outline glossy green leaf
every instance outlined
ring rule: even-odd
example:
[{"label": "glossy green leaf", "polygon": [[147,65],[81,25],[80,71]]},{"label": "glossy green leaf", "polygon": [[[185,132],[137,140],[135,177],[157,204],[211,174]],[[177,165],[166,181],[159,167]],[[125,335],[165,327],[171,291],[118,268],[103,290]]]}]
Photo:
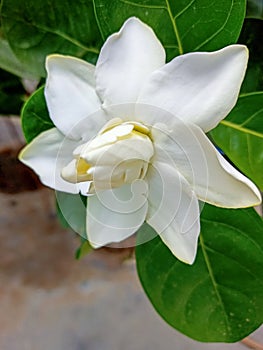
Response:
[{"label": "glossy green leaf", "polygon": [[38,74],[33,74],[28,66],[19,61],[17,57],[14,54],[10,47],[10,46],[6,39],[0,38],[0,68],[9,72],[22,78],[32,79],[36,79],[40,78]]},{"label": "glossy green leaf", "polygon": [[56,191],[57,208],[58,215],[59,213],[60,220],[65,226],[71,228],[75,232],[79,234],[84,238],[87,239],[86,230],[86,204],[87,198],[79,194],[73,194]]},{"label": "glossy green leaf", "polygon": [[263,190],[263,108],[263,92],[256,92],[258,93],[253,93],[241,95],[236,106],[231,112],[227,118],[222,121],[217,128],[213,129],[210,133],[214,141],[224,152],[228,157],[240,170],[254,181],[261,190]]},{"label": "glossy green leaf", "polygon": [[0,115],[19,115],[21,110],[26,93],[22,84],[19,78],[1,69],[0,70]]},{"label": "glossy green leaf", "polygon": [[29,142],[39,134],[44,131],[54,127],[54,125],[49,116],[45,100],[44,93],[44,87],[39,88],[28,100],[24,106],[22,112],[22,126],[25,137],[27,142]]},{"label": "glossy green leaf", "polygon": [[[201,234],[197,257],[194,265],[190,266],[183,263],[176,259],[158,237],[136,247],[137,268],[141,282],[148,296],[156,310],[170,325],[191,338],[205,342],[234,342],[243,338],[260,326],[263,321],[263,225],[262,220],[253,209],[245,209],[227,210],[206,205],[201,216]],[[150,226],[144,227],[139,232],[139,241],[147,240],[147,235],[153,231]]]},{"label": "glossy green leaf", "polygon": [[102,33],[105,38],[112,33],[118,30],[126,19],[132,16],[136,16],[152,27],[166,49],[168,60],[175,56],[186,52],[197,51],[215,50],[232,43],[236,42],[240,33],[245,14],[245,7],[246,1],[242,0],[233,1],[231,0],[224,0],[219,2],[207,0],[119,0],[94,0],[95,10],[98,22]]},{"label": "glossy green leaf", "polygon": [[247,10],[246,17],[249,18],[254,18],[263,19],[263,0],[248,0],[247,3]]},{"label": "glossy green leaf", "polygon": [[1,13],[2,17],[2,25],[5,36],[15,54],[23,64],[26,64],[34,74],[45,75],[44,62],[46,55],[54,53],[68,54],[80,57],[84,57],[92,61],[96,60],[101,42],[101,38],[94,15],[92,0],[55,0],[51,1],[33,0],[3,0]]},{"label": "glossy green leaf", "polygon": [[75,254],[76,259],[80,259],[91,252],[93,249],[92,247],[86,238],[87,237],[86,230],[86,215],[87,197],[83,196],[79,194],[72,194],[56,191],[56,201],[57,215],[60,222],[63,227],[71,229],[77,233],[81,236],[81,243]]},{"label": "glossy green leaf", "polygon": [[263,27],[263,21],[254,19],[246,19],[243,26],[241,34],[239,39],[239,43],[247,45],[249,52],[249,59],[248,66],[246,74],[245,79],[242,85],[241,92],[244,93],[259,91],[263,91],[263,45],[260,44],[262,39]]}]

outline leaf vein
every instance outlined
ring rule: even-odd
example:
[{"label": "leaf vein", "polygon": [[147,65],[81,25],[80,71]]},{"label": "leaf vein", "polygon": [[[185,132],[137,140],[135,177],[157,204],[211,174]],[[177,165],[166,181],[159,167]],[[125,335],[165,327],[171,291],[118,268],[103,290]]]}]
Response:
[{"label": "leaf vein", "polygon": [[195,2],[197,0],[192,0],[188,5],[183,8],[185,9],[183,9],[173,17],[174,20],[178,19],[183,13],[187,11],[188,8],[192,6]]},{"label": "leaf vein", "polygon": [[232,0],[232,4],[228,12],[227,18],[225,20],[223,24],[214,34],[209,37],[204,41],[194,48],[193,51],[195,51],[199,50],[199,49],[210,41],[218,35],[223,30],[227,23],[231,15],[234,3],[234,1]]},{"label": "leaf vein", "polygon": [[248,119],[243,122],[244,123],[239,124],[240,127],[242,127],[249,123],[251,121],[261,113],[263,112],[263,108],[260,109],[249,117]]},{"label": "leaf vein", "polygon": [[249,242],[253,242],[256,247],[257,245],[257,248],[262,249],[260,245],[254,240],[249,236],[245,234],[245,233],[235,226],[233,226],[229,224],[222,222],[220,222],[213,220],[206,219],[202,218],[201,221],[212,223],[216,223],[229,228],[237,232],[241,235],[245,237],[251,241]]},{"label": "leaf vein", "polygon": [[202,234],[200,234],[200,243],[203,255],[208,271],[210,278],[216,294],[218,301],[220,304],[223,311],[223,314],[225,319],[225,323],[227,327],[227,329],[231,329],[227,316],[226,309],[222,298],[220,294],[217,286],[218,284],[215,278],[210,261],[205,249],[205,247],[203,239]]},{"label": "leaf vein", "polygon": [[162,9],[166,10],[168,9],[164,6],[158,5],[160,6],[156,5],[150,5],[134,3],[134,2],[126,0],[118,0],[122,3],[136,7],[142,8],[155,9]]},{"label": "leaf vein", "polygon": [[[39,25],[39,23],[37,23],[31,22],[30,24],[31,26],[36,28],[39,30],[44,32],[43,34],[45,35],[45,31],[46,33],[50,33],[58,36],[69,42],[74,45],[83,49],[88,52],[93,52],[91,53],[99,54],[99,50],[93,47],[89,47],[84,45],[76,39],[58,30],[52,29],[47,27],[43,25]],[[22,23],[28,25],[28,24],[24,19],[20,18],[15,18],[16,22],[18,23]],[[2,17],[4,18],[8,18],[8,16],[5,16],[3,13]],[[12,18],[13,20],[15,19],[13,18]]]},{"label": "leaf vein", "polygon": [[240,132],[248,134],[261,138],[263,138],[263,134],[259,132],[246,128],[232,122],[226,120],[222,120],[220,123],[220,124],[231,128],[239,131]]},{"label": "leaf vein", "polygon": [[[215,253],[219,255],[222,255],[223,257],[228,259],[234,262],[238,265],[243,269],[246,271],[257,280],[260,282],[258,283],[263,285],[263,281],[257,277],[254,273],[245,266],[240,263],[241,262],[237,260],[231,256],[227,255],[226,255],[222,252],[215,249],[209,246],[207,246],[204,242],[204,247],[209,251]],[[217,282],[217,284],[221,284],[219,283]]]},{"label": "leaf vein", "polygon": [[176,39],[178,43],[178,48],[179,54],[183,54],[184,51],[183,48],[181,40],[177,26],[176,22],[173,16],[171,8],[169,1],[170,0],[164,0],[166,1],[167,9],[170,19],[172,23],[173,28]]}]

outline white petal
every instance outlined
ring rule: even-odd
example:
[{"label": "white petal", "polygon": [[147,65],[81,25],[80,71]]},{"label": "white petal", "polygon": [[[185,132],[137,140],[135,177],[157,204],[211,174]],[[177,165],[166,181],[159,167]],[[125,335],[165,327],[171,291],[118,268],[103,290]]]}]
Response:
[{"label": "white petal", "polygon": [[199,207],[197,198],[187,182],[176,170],[176,169],[168,164],[164,163],[155,162],[149,169],[147,176],[149,191],[148,199],[149,208],[146,222],[155,229],[163,241],[177,258],[187,263],[192,264],[196,256],[198,236],[200,232],[199,213]]},{"label": "white petal", "polygon": [[150,27],[149,27],[136,18],[130,18],[124,24],[120,31],[110,36],[102,47],[96,67],[96,83],[97,91],[105,105],[126,103],[131,102],[135,102],[138,96],[141,87],[147,77],[155,70],[165,64],[165,52],[161,44]]},{"label": "white petal", "polygon": [[154,105],[150,105],[146,104],[136,103],[134,108],[135,114],[135,120],[140,122],[147,126],[150,130],[153,127],[151,126],[161,123],[168,126],[173,126],[174,122],[178,122],[183,123],[183,122],[176,118],[175,115],[166,110],[165,110]]},{"label": "white petal", "polygon": [[[234,208],[239,207],[245,207],[256,206],[261,203],[262,199],[260,192],[253,182],[246,177],[236,169],[214,148],[214,153],[215,153],[219,163],[225,171],[225,179],[226,177],[226,173],[228,174],[228,178],[230,177],[232,181],[232,184],[230,184],[228,179],[227,186],[229,190],[227,199],[223,198],[223,199],[218,206],[228,207],[230,206]],[[221,187],[225,187],[225,183],[221,183]],[[238,199],[238,191],[242,191],[241,192]],[[227,193],[227,189],[225,189],[225,193]],[[215,162],[213,158],[213,165]],[[231,204],[229,203],[231,198]],[[212,203],[213,205],[213,198]]]},{"label": "white petal", "polygon": [[155,145],[155,155],[158,160],[162,162],[172,162],[191,185],[198,198],[209,203],[220,207],[233,208],[239,208],[253,206],[259,204],[261,200],[260,193],[254,184],[247,178],[239,172],[224,159],[216,149],[204,133],[198,126],[189,124],[184,126],[181,122],[168,131],[155,128],[152,133]]},{"label": "white petal", "polygon": [[65,192],[72,193],[79,193],[79,185],[71,184],[63,180],[60,175],[62,169],[72,158],[72,153],[77,144],[75,141],[65,139],[64,135],[59,132],[56,128],[52,128],[52,129],[45,131],[40,134],[29,144],[22,150],[19,156],[20,161],[34,170],[39,176],[42,183],[54,189]]},{"label": "white petal", "polygon": [[[94,136],[94,125],[96,133],[105,123],[105,119],[97,118],[90,120],[89,116],[100,109],[101,103],[95,91],[95,79],[94,75],[95,67],[92,65],[82,60],[68,56],[56,55],[51,55],[46,59],[47,81],[45,89],[45,95],[50,116],[57,127],[64,135],[78,139],[90,131]],[[78,126],[78,122],[86,120],[86,128]],[[91,137],[86,135],[86,139]]]},{"label": "white petal", "polygon": [[87,209],[87,233],[90,243],[95,247],[100,247],[112,242],[119,242],[130,236],[137,231],[144,221],[146,216],[148,206],[145,196],[146,187],[144,182],[140,181],[136,181],[131,185],[126,185],[117,189],[98,192],[96,195],[89,197]]},{"label": "white petal", "polygon": [[246,47],[241,45],[232,45],[218,51],[209,53],[203,52],[191,53],[179,56],[152,74],[146,83],[139,97],[138,102],[157,106],[169,111],[179,118],[187,122],[191,122],[200,126],[204,131],[208,131],[213,128],[228,114],[235,104],[237,100],[241,84],[244,77],[248,59],[248,51]]}]

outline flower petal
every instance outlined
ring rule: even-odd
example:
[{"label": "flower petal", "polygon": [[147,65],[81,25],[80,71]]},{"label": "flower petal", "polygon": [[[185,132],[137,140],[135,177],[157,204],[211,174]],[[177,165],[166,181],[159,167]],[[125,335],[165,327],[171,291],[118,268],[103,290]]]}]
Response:
[{"label": "flower petal", "polygon": [[54,189],[65,192],[72,193],[79,193],[79,185],[71,184],[63,180],[60,175],[62,168],[71,160],[73,151],[78,144],[74,141],[66,139],[56,128],[52,128],[52,129],[45,131],[40,134],[29,144],[22,150],[19,156],[20,161],[34,170],[39,176],[42,183]]},{"label": "flower petal", "polygon": [[[161,123],[167,126],[171,126],[175,123],[173,122],[177,122],[184,123],[181,121],[176,119],[175,115],[166,110],[163,109],[156,106],[152,105],[137,103],[136,103],[134,107],[135,115],[135,120],[142,123],[150,129],[155,125]],[[122,105],[125,106],[127,105]]]},{"label": "flower petal", "polygon": [[146,222],[157,231],[163,241],[177,258],[186,263],[192,264],[196,256],[198,236],[200,232],[199,213],[199,208],[198,201],[194,193],[185,179],[178,173],[174,167],[166,163],[155,162],[149,169],[147,176],[149,191],[148,198],[149,208]]},{"label": "flower petal", "polygon": [[241,84],[244,77],[248,59],[248,51],[246,47],[241,45],[232,45],[218,51],[212,52],[202,52],[190,53],[179,56],[152,74],[142,90],[137,102],[158,106],[169,111],[179,118],[187,122],[191,122],[198,125],[206,132],[213,128],[228,114],[235,104],[237,100]]},{"label": "flower petal", "polygon": [[[94,66],[82,60],[68,56],[56,55],[51,55],[46,59],[47,81],[45,91],[45,95],[50,116],[57,128],[65,135],[77,139],[83,136],[87,132],[91,131],[93,135],[102,127],[106,119],[101,122],[100,118],[94,118],[90,120],[89,116],[100,108],[101,103],[96,93],[95,88]],[[86,119],[87,128],[78,127],[78,123]]]},{"label": "flower petal", "polygon": [[181,125],[176,124],[173,129],[167,130],[161,130],[161,126],[153,129],[152,134],[155,146],[155,156],[158,161],[165,163],[172,162],[191,185],[197,196],[201,200],[220,207],[233,208],[239,208],[257,205],[261,202],[261,197],[260,193],[254,184],[226,161],[199,127],[193,124],[189,124],[184,126],[181,122]]},{"label": "flower petal", "polygon": [[97,248],[113,242],[119,242],[134,234],[143,223],[146,216],[148,205],[144,194],[146,190],[144,181],[137,181],[130,185],[126,185],[116,189],[99,192],[96,195],[89,197],[87,208],[87,233],[90,243]]},{"label": "flower petal", "polygon": [[161,44],[150,27],[143,23],[138,18],[130,18],[124,24],[119,32],[112,35],[108,38],[101,50],[96,67],[96,83],[97,91],[105,105],[135,102],[138,96],[141,87],[147,77],[155,70],[165,64],[165,52]]}]

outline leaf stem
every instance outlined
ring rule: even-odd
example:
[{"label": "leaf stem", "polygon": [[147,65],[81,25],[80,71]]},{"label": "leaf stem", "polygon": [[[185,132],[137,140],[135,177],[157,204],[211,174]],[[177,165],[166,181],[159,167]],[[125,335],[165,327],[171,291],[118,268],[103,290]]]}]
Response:
[{"label": "leaf stem", "polygon": [[249,337],[244,338],[241,342],[244,345],[252,349],[257,350],[263,350],[263,345],[253,340]]}]

